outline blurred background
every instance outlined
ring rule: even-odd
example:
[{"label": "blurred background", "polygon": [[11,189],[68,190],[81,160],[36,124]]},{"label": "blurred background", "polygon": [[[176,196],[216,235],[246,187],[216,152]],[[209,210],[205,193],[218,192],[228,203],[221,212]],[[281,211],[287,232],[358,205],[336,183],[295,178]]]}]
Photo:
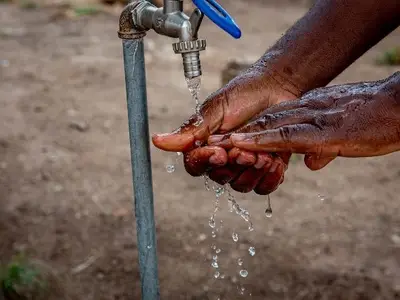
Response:
[{"label": "blurred background", "polygon": [[[131,202],[132,192],[124,76],[123,72],[121,40],[117,37],[118,19],[124,3],[110,0],[74,0],[68,1],[0,0],[0,276],[1,288],[7,299],[76,299],[80,300],[141,299],[137,262],[136,235]],[[162,152],[152,147],[160,278],[162,299],[344,299],[400,299],[400,154],[370,159],[338,159],[319,172],[308,171],[299,156],[293,157],[284,184],[271,195],[273,218],[265,218],[266,198],[251,194],[234,194],[239,204],[250,211],[255,230],[249,233],[245,221],[229,212],[225,195],[221,202],[221,211],[217,214],[218,236],[213,239],[208,221],[214,209],[214,193],[205,189],[203,180],[186,175],[181,161],[176,162],[174,173],[166,173],[166,164],[175,163],[176,155]],[[201,55],[203,68],[202,99],[232,78],[240,70],[260,57],[310,6],[312,1],[251,0],[241,1],[220,0],[221,4],[233,15],[243,32],[241,40],[233,39],[206,18],[200,30],[200,36],[207,39],[208,47]],[[149,32],[145,39],[150,126],[151,133],[170,131],[182,123],[195,109],[183,76],[181,57],[173,53],[170,39]],[[372,49],[336,79],[334,83],[381,79],[400,69],[400,32],[398,29]],[[212,267],[213,248],[219,249],[219,279]],[[248,270],[248,277],[239,276],[240,269]],[[232,240],[232,232],[238,233],[238,242]],[[192,9],[191,1],[186,1],[185,9]],[[249,254],[249,247],[255,247],[255,256]]]}]

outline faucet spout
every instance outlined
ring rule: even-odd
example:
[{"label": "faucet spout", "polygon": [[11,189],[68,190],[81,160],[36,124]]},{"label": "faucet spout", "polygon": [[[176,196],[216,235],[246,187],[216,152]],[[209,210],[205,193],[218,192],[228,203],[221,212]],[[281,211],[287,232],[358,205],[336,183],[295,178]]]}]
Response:
[{"label": "faucet spout", "polygon": [[132,26],[140,32],[144,32],[148,30],[152,29],[159,34],[178,39],[178,41],[172,44],[173,49],[176,54],[181,54],[183,59],[184,77],[189,78],[197,77],[202,75],[200,57],[200,52],[206,49],[206,40],[198,38],[198,32],[204,16],[202,12],[197,7],[189,17],[183,11],[183,0],[164,0],[164,8],[159,8],[146,1],[136,0],[140,2],[134,6],[132,10]]}]

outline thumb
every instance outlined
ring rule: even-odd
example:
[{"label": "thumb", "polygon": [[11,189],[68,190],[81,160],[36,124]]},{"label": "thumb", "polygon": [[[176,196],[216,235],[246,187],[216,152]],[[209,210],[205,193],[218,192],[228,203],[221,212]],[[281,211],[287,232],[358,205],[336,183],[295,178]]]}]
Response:
[{"label": "thumb", "polygon": [[165,151],[180,152],[186,152],[198,146],[197,143],[203,143],[208,139],[209,135],[217,131],[221,126],[224,116],[224,102],[226,102],[225,93],[221,90],[212,95],[202,104],[199,114],[194,114],[177,129],[170,133],[156,134],[152,137],[153,144],[158,148]]}]

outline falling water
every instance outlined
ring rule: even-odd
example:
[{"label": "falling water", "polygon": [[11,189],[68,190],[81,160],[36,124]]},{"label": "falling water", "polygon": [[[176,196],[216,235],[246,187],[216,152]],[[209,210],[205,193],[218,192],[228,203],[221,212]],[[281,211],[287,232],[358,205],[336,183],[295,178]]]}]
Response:
[{"label": "falling water", "polygon": [[265,214],[267,218],[271,218],[272,216],[272,209],[271,204],[270,197],[268,194],[267,199],[267,207],[265,211]]},{"label": "falling water", "polygon": [[[214,206],[213,211],[209,219],[208,224],[211,229],[211,236],[214,240],[217,236],[218,228],[216,220],[217,213],[220,209],[220,198],[225,194],[227,194],[227,199],[230,207],[230,211],[234,212],[238,215],[247,223],[248,229],[250,232],[254,230],[253,224],[250,218],[250,215],[248,211],[240,206],[237,202],[229,187],[229,186],[210,185],[210,180],[207,175],[203,175],[205,189],[208,191],[212,190],[215,194]],[[199,126],[203,122],[203,118],[201,114],[201,104],[199,99],[199,95],[201,83],[201,77],[194,78],[186,78],[187,86],[192,97],[195,103],[195,108],[196,120],[194,124],[195,126]],[[214,253],[212,257],[211,266],[214,271],[214,279],[222,279],[226,276],[220,272],[220,266],[218,260],[218,255],[223,251],[214,244],[211,247]],[[239,271],[240,277],[246,278],[249,273],[247,270],[242,267]],[[237,232],[232,232],[232,238],[234,242],[239,242],[239,236]],[[249,252],[250,256],[255,256],[255,248],[250,245]],[[244,287],[238,285],[238,290],[239,294],[243,295],[245,291]],[[202,145],[201,141],[196,141],[194,146],[201,147]],[[243,260],[241,260],[240,267],[243,263]],[[222,219],[220,223],[222,225]]]},{"label": "falling water", "polygon": [[200,105],[199,95],[201,84],[201,76],[197,76],[199,77],[191,78],[186,78],[187,86],[191,94],[192,98],[195,102],[195,112],[197,116],[200,119],[197,121],[202,121],[202,118],[200,112],[201,103]]}]

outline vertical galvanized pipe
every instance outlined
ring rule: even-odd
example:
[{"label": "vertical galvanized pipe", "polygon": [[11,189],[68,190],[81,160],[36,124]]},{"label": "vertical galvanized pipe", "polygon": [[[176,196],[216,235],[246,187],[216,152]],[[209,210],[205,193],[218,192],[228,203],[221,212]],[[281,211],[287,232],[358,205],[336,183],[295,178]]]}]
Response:
[{"label": "vertical galvanized pipe", "polygon": [[142,38],[132,40],[123,40],[123,50],[126,86],[131,156],[134,196],[135,213],[137,228],[137,238],[141,284],[142,300],[156,300],[160,299],[158,274],[158,264],[156,242],[156,231],[155,227],[151,163],[149,139],[148,117],[147,106],[146,81],[144,55],[144,47]]}]

